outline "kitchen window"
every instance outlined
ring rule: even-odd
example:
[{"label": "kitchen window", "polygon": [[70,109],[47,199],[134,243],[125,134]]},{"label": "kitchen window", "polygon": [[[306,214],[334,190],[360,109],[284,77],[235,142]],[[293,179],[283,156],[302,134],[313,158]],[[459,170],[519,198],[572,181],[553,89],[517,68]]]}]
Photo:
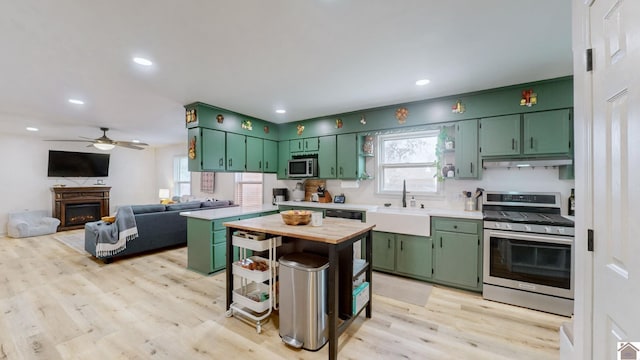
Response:
[{"label": "kitchen window", "polygon": [[406,190],[412,195],[434,195],[439,193],[439,183],[437,179],[437,160],[436,147],[438,143],[439,130],[430,130],[417,132],[394,134],[378,135],[377,177],[378,194],[396,195],[401,193],[403,188],[403,181],[406,181]]},{"label": "kitchen window", "polygon": [[235,173],[236,192],[235,193],[235,203],[244,206],[260,206],[263,202],[263,173]]}]

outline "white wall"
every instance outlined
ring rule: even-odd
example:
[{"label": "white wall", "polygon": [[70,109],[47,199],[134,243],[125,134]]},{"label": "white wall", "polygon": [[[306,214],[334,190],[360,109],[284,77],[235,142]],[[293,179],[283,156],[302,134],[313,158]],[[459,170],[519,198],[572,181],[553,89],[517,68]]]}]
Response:
[{"label": "white wall", "polygon": [[[47,178],[48,149],[56,150],[90,152],[100,152],[99,150],[87,147],[82,143],[47,142],[34,138],[0,134],[0,187],[2,194],[0,205],[0,234],[5,235],[8,213],[26,209],[45,209],[51,212],[53,205],[52,186],[58,184],[69,186],[92,186],[95,182],[96,178]],[[157,190],[155,152],[153,148],[139,151],[121,148],[111,150],[109,177],[103,179],[106,186],[112,186],[110,204],[112,213],[118,205],[149,203],[158,201]]]},{"label": "white wall", "polygon": [[[547,168],[540,167],[533,169],[504,169],[500,168],[484,170],[481,180],[466,180],[444,179],[444,195],[440,197],[416,197],[417,206],[423,204],[427,207],[434,207],[452,209],[464,209],[462,194],[463,190],[474,192],[478,187],[494,191],[533,191],[560,192],[562,196],[562,213],[567,214],[567,200],[571,190],[575,186],[573,180],[558,180],[558,168]],[[347,203],[369,204],[381,206],[385,203],[391,203],[399,208],[402,204],[400,196],[384,196],[375,194],[376,185],[375,180],[360,181],[357,189],[341,187],[341,181],[335,180],[327,180],[327,188],[332,196],[336,194],[345,193]],[[285,187],[291,190],[298,181],[289,180],[285,181],[277,181],[276,187]],[[407,198],[407,206],[409,206],[410,193]]]}]

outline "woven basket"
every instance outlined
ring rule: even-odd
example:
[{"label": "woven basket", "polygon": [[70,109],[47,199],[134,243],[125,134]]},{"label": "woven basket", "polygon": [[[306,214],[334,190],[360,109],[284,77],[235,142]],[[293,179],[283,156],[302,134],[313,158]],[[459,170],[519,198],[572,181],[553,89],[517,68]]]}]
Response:
[{"label": "woven basket", "polygon": [[287,210],[289,211],[284,211],[280,213],[283,220],[285,224],[290,225],[304,225],[308,224],[311,220],[311,211],[305,210]]}]

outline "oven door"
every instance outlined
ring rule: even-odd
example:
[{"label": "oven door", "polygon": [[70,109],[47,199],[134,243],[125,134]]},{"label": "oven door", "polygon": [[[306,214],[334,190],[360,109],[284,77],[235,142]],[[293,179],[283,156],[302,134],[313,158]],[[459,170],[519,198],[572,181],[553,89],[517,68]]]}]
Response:
[{"label": "oven door", "polygon": [[571,299],[574,299],[574,277],[572,272],[574,255],[572,237],[525,233],[484,229],[483,283]]}]

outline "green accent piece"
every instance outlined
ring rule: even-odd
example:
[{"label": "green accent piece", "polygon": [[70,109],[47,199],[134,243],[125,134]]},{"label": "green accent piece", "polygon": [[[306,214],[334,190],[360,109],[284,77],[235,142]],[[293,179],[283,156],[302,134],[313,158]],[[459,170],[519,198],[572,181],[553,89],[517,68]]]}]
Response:
[{"label": "green accent piece", "polygon": [[394,271],[395,269],[395,245],[396,243],[395,234],[374,231],[372,239],[372,263],[373,269],[379,270]]},{"label": "green accent piece", "polygon": [[474,119],[475,120],[469,120],[461,121],[456,124],[456,128],[457,132],[456,137],[455,161],[456,171],[455,176],[458,178],[479,178],[478,145],[478,121]]},{"label": "green accent piece", "polygon": [[264,172],[263,156],[263,152],[264,140],[262,139],[251,137],[246,137],[246,171],[251,172]]},{"label": "green accent piece", "polygon": [[268,173],[276,173],[278,169],[278,142],[271,140],[264,140],[263,147],[263,172]]},{"label": "green accent piece", "polygon": [[331,135],[329,136],[324,136],[319,138],[318,168],[318,177],[325,179],[332,179],[336,178],[337,174],[336,149],[336,136]]},{"label": "green accent piece", "polygon": [[343,134],[337,136],[337,144],[336,148],[337,156],[337,179],[359,179],[361,174],[360,170],[364,169],[364,158],[358,156],[357,142],[357,134]]},{"label": "green accent piece", "polygon": [[569,108],[559,110],[525,114],[523,121],[524,127],[523,150],[524,154],[532,155],[551,154],[567,154],[570,150],[571,130],[572,126]]},{"label": "green accent piece", "polygon": [[482,221],[452,218],[431,217],[433,248],[433,281],[474,291],[482,291]]},{"label": "green accent piece", "polygon": [[245,171],[246,167],[246,144],[245,142],[246,136],[232,133],[226,133],[226,151],[227,149],[226,156],[226,171],[237,171],[241,172]]},{"label": "green accent piece", "polygon": [[520,154],[521,143],[520,118],[520,114],[480,119],[480,154],[484,157],[490,156],[511,155],[516,155]]},{"label": "green accent piece", "polygon": [[289,148],[290,142],[287,140],[278,142],[278,153],[277,176],[278,179],[288,179],[288,160],[290,160],[290,153]]},{"label": "green accent piece", "polygon": [[396,272],[419,278],[431,278],[432,260],[432,251],[431,238],[418,236],[413,236],[401,234],[396,234]]}]

